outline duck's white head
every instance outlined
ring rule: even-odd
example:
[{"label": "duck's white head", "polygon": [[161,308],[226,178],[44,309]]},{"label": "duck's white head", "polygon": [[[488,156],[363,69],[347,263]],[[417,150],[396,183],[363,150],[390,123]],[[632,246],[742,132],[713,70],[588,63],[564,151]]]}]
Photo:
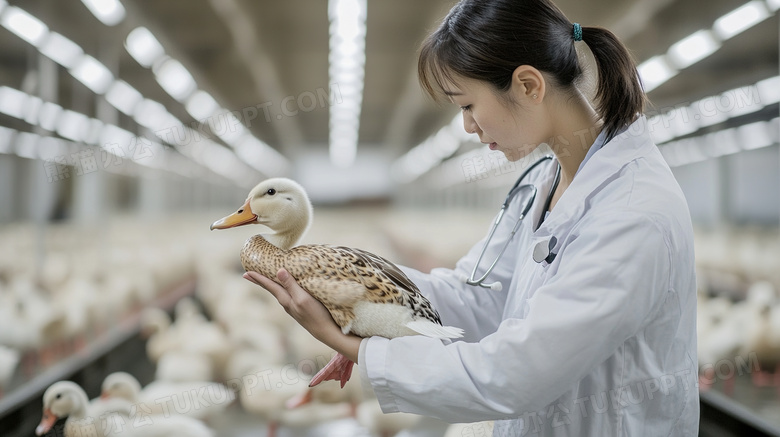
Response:
[{"label": "duck's white head", "polygon": [[76,383],[69,381],[60,381],[53,384],[44,392],[43,399],[43,416],[40,423],[36,429],[36,435],[40,436],[50,431],[58,419],[74,415],[85,415],[88,402],[87,396],[83,389]]},{"label": "duck's white head", "polygon": [[124,372],[114,372],[105,378],[101,386],[101,398],[105,399],[110,398],[117,398],[124,399],[131,402],[136,402],[139,394],[141,390],[141,386],[138,380],[131,374]]},{"label": "duck's white head", "polygon": [[147,339],[157,333],[164,332],[171,326],[171,319],[166,311],[158,307],[146,307],[141,313],[140,321],[142,338],[143,337]]},{"label": "duck's white head", "polygon": [[312,206],[304,189],[297,183],[287,178],[272,178],[262,182],[252,189],[244,205],[237,212],[212,223],[211,229],[222,229],[249,224],[262,224],[275,231],[279,241],[278,247],[286,250],[293,246],[307,230],[311,220],[312,212]]}]

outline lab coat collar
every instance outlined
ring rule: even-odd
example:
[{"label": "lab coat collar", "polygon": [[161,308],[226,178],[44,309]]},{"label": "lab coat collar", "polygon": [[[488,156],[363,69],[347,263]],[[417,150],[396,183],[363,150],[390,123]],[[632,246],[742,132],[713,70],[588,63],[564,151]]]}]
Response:
[{"label": "lab coat collar", "polygon": [[[601,186],[631,162],[642,156],[646,156],[650,151],[656,147],[649,133],[649,127],[645,116],[641,116],[623,132],[604,145],[577,174],[569,186],[558,201],[553,211],[536,232],[537,236],[551,235],[551,230],[563,225],[571,219],[577,219],[582,216],[588,198]],[[556,159],[555,165],[551,165],[553,175],[558,164]],[[551,176],[543,182],[551,182]],[[546,193],[549,191],[540,191]]]}]

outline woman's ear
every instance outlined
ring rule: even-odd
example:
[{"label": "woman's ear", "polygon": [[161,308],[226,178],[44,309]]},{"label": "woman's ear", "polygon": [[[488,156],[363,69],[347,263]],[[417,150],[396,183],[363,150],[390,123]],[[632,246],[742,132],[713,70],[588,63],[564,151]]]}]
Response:
[{"label": "woman's ear", "polygon": [[521,102],[540,103],[543,101],[546,91],[546,82],[542,73],[537,69],[528,65],[520,65],[514,71],[512,77],[511,91],[516,101]]}]

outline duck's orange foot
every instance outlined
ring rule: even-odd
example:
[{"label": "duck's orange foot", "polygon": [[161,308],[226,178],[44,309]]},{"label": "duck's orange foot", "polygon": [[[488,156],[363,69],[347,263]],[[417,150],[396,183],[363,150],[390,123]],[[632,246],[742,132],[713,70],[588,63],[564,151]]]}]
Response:
[{"label": "duck's orange foot", "polygon": [[350,379],[354,363],[343,355],[337,353],[326,366],[317,373],[312,379],[308,387],[313,387],[326,380],[335,380],[340,381],[341,387],[343,388],[347,381]]}]

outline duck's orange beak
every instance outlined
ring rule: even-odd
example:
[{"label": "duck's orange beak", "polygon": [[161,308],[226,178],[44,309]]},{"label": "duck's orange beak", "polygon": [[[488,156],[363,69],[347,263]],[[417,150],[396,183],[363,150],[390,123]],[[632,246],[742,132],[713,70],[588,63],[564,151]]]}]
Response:
[{"label": "duck's orange beak", "polygon": [[225,229],[255,222],[258,217],[252,211],[250,205],[250,199],[248,199],[238,211],[215,222],[210,226],[210,230],[219,229]]},{"label": "duck's orange beak", "polygon": [[43,412],[43,416],[41,421],[35,431],[37,436],[40,436],[50,431],[56,422],[58,418],[52,413],[50,409],[46,408]]}]

